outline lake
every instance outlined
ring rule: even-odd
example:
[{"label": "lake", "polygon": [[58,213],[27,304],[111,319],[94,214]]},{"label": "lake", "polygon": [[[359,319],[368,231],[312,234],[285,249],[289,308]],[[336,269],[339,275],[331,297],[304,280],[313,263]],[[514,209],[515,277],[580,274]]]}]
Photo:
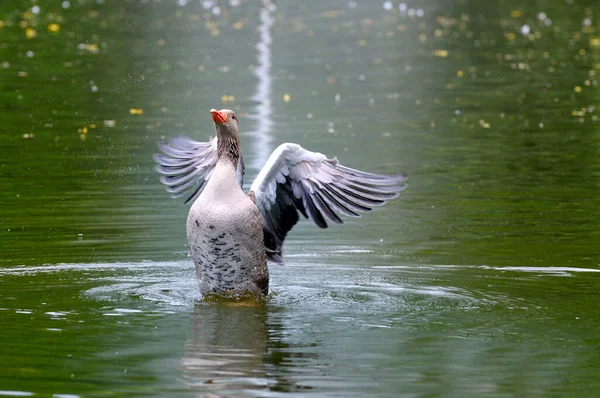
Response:
[{"label": "lake", "polygon": [[[373,1],[127,0],[3,0],[0,11],[0,395],[67,398],[97,396],[181,397],[216,396],[538,397],[595,396],[600,389],[600,307],[596,302],[600,281],[600,36],[596,1],[561,0],[480,2],[475,0]],[[186,253],[185,222],[189,208],[166,192],[153,168],[157,142],[182,134],[202,142],[214,134],[209,108],[233,108],[240,120],[247,189],[275,146],[288,141],[339,159],[346,166],[379,173],[407,173],[409,187],[396,199],[370,213],[323,230],[303,220],[291,232],[284,247],[285,266],[270,264],[271,293],[264,303],[202,300],[192,262]]]}]

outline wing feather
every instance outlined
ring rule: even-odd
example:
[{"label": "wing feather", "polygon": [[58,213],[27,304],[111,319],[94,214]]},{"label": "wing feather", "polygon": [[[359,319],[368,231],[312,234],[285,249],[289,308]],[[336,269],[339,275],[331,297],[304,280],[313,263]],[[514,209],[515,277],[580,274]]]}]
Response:
[{"label": "wing feather", "polygon": [[396,197],[406,186],[406,175],[387,175],[365,172],[340,165],[337,159],[329,159],[323,154],[309,151],[296,144],[287,143],[279,146],[272,154],[250,188],[255,194],[256,204],[264,217],[265,246],[269,258],[277,262],[281,262],[281,248],[286,235],[298,221],[298,211],[320,228],[328,228],[327,219],[342,225],[343,221],[338,214],[354,217],[358,217],[360,212],[367,212]]},{"label": "wing feather", "polygon": [[354,211],[349,208],[349,205],[343,203],[343,198],[337,198],[334,193],[331,192],[330,187],[326,187],[322,192],[323,196],[326,197],[329,202],[341,213],[347,216],[354,217],[360,217],[360,215]]},{"label": "wing feather", "polygon": [[[199,142],[184,136],[174,136],[167,142],[158,142],[157,146],[161,153],[155,154],[154,159],[156,163],[155,169],[160,175],[159,181],[166,186],[167,192],[171,193],[173,198],[177,198],[190,194],[183,204],[188,204],[197,198],[205,187],[213,172],[217,162],[217,136],[206,142]],[[243,183],[244,164],[241,158],[236,172],[241,187]]]}]

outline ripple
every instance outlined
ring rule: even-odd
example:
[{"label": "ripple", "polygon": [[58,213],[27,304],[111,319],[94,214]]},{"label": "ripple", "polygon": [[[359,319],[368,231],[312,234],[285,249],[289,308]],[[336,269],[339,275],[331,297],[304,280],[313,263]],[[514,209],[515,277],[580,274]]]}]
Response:
[{"label": "ripple", "polygon": [[[288,256],[288,264],[284,266],[271,265],[271,294],[266,302],[268,306],[296,308],[299,312],[334,313],[352,311],[356,314],[378,311],[384,308],[389,311],[420,311],[425,308],[448,309],[459,307],[465,309],[487,307],[503,304],[510,305],[516,298],[503,292],[467,283],[485,278],[491,280],[502,278],[503,272],[516,272],[562,276],[571,276],[577,273],[599,273],[599,269],[566,267],[532,267],[510,266],[506,267],[454,265],[416,264],[382,265],[366,266],[362,264],[340,263],[338,253],[328,258],[334,262],[327,264],[311,262],[309,255],[303,254]],[[81,293],[96,300],[116,303],[113,307],[105,307],[102,313],[106,316],[124,316],[141,312],[156,313],[156,309],[149,308],[139,309],[139,298],[148,305],[160,307],[159,313],[186,311],[198,303],[202,298],[197,286],[194,266],[188,258],[176,261],[158,262],[147,261],[137,262],[45,265],[34,267],[16,267],[0,269],[0,275],[30,276],[39,273],[70,273],[73,279],[89,281],[90,285]],[[53,319],[64,319],[70,315],[70,311],[45,311],[46,315]],[[30,308],[18,308],[15,312],[27,315],[31,314]],[[337,247],[339,253],[347,248]],[[353,260],[350,255],[343,260]]]},{"label": "ripple", "polygon": [[575,273],[600,273],[600,269],[588,268],[566,267],[542,267],[520,266],[508,266],[502,267],[484,266],[480,266],[477,268],[484,269],[494,270],[501,271],[511,271],[520,272],[537,273],[546,274],[556,276],[571,276]]}]

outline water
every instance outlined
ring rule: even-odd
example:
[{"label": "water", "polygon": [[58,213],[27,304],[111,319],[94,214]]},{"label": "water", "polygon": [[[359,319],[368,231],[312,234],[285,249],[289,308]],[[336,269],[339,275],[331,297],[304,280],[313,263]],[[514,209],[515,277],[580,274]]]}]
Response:
[{"label": "water", "polygon": [[[600,310],[595,300],[600,276],[600,238],[598,98],[599,48],[595,2],[548,1],[529,5],[510,0],[491,8],[475,1],[278,3],[170,1],[81,2],[0,2],[0,239],[0,395],[15,396],[308,396],[593,396],[600,386]],[[343,226],[320,231],[305,221],[294,228],[284,247],[286,266],[270,266],[272,292],[265,303],[202,302],[185,244],[185,219],[188,208],[169,198],[157,181],[152,162],[156,140],[183,133],[201,141],[212,134],[209,108],[232,107],[240,117],[248,187],[270,151],[281,142],[291,141],[338,158],[347,166],[383,173],[407,172],[410,186],[399,199]]]}]

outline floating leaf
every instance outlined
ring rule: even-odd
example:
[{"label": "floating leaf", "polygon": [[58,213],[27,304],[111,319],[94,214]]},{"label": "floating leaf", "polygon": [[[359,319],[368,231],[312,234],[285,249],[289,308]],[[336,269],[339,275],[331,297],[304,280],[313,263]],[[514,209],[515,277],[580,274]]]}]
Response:
[{"label": "floating leaf", "polygon": [[32,39],[36,37],[37,36],[37,32],[35,29],[27,27],[25,31],[25,35],[27,39]]},{"label": "floating leaf", "polygon": [[511,13],[511,17],[514,18],[519,18],[523,17],[523,14],[521,10],[512,10]]}]

